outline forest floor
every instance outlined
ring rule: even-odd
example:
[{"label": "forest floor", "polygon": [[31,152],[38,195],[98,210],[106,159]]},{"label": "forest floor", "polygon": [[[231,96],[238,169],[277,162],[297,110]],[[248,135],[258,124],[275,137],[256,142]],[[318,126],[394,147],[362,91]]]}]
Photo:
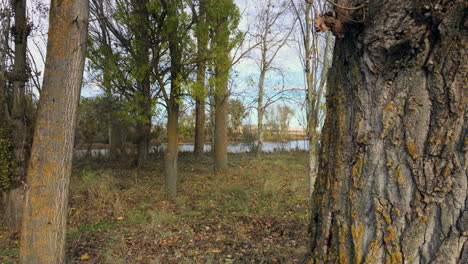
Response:
[{"label": "forest floor", "polygon": [[[307,156],[306,152],[267,153],[258,159],[252,154],[230,154],[230,168],[222,173],[213,173],[213,160],[209,157],[197,162],[190,154],[182,154],[179,160],[180,183],[177,197],[168,200],[164,196],[164,183],[161,160],[152,161],[150,166],[139,170],[126,168],[122,163],[109,161],[83,160],[75,162],[72,176],[67,241],[67,263],[148,263],[152,264],[217,263],[299,263],[307,251]],[[15,263],[18,253],[18,237],[9,235],[0,227],[0,263]]]}]

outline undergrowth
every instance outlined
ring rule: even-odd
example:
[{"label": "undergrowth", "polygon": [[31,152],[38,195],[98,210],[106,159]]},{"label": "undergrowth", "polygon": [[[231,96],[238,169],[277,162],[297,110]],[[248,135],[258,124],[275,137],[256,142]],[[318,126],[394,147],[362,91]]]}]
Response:
[{"label": "undergrowth", "polygon": [[[307,238],[307,195],[306,162],[307,156],[305,152],[273,153],[263,155],[258,159],[252,154],[235,154],[230,156],[230,168],[223,173],[212,173],[213,163],[211,159],[195,160],[189,155],[184,155],[180,158],[179,173],[184,176],[180,183],[178,196],[169,200],[165,198],[161,161],[152,161],[150,166],[142,169],[129,169],[117,162],[97,163],[91,160],[83,160],[74,163],[69,206],[69,223],[67,235],[67,263],[292,263],[298,263],[306,252]],[[14,263],[18,253],[18,238],[9,236],[2,230],[0,236],[7,239],[0,243],[0,263]]]}]

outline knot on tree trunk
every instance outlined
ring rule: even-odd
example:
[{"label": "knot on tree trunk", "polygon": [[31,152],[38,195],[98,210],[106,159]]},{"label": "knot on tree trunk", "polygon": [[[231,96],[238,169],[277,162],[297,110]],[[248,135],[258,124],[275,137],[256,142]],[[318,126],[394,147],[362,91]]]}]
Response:
[{"label": "knot on tree trunk", "polygon": [[[335,2],[327,1],[333,5],[333,10],[327,12],[323,14],[318,14],[315,9],[315,19],[314,17],[315,30],[318,32],[322,32],[327,30],[331,30],[336,37],[340,38],[344,38],[343,30],[344,24],[357,23],[363,23],[365,20],[365,15],[367,4],[361,4],[354,7],[348,7],[334,3]],[[353,18],[359,10],[362,10],[361,19],[355,19]]]}]

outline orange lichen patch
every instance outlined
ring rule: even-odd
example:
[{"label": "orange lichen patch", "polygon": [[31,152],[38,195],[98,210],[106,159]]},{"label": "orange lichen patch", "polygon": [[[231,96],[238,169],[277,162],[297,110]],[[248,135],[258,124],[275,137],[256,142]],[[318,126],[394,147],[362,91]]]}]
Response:
[{"label": "orange lichen patch", "polygon": [[345,244],[346,237],[345,236],[347,232],[348,231],[346,227],[342,226],[341,226],[338,231],[339,247],[339,257],[340,263],[344,264],[348,264],[349,263],[348,258],[348,256]]},{"label": "orange lichen patch", "polygon": [[374,263],[375,255],[377,251],[381,249],[381,245],[378,240],[374,238],[370,243],[368,248],[368,252],[364,260],[364,263]]},{"label": "orange lichen patch", "polygon": [[391,240],[395,237],[395,230],[391,227],[387,227],[386,229],[388,234],[386,235],[388,236],[383,238],[384,242],[387,242]]},{"label": "orange lichen patch", "polygon": [[445,177],[449,175],[450,171],[450,168],[449,167],[445,167],[443,172],[442,175],[443,176]]},{"label": "orange lichen patch", "polygon": [[407,150],[410,156],[415,160],[416,160],[420,157],[419,156],[417,153],[417,147],[415,143],[409,140],[408,140],[405,142]]},{"label": "orange lichen patch", "polygon": [[391,112],[394,108],[395,103],[392,101],[388,103],[387,103],[385,107],[384,106],[384,111],[387,112]]},{"label": "orange lichen patch", "polygon": [[391,224],[391,219],[390,215],[382,211],[381,213],[384,219],[387,224]]},{"label": "orange lichen patch", "polygon": [[401,252],[394,252],[396,253],[392,253],[391,256],[392,260],[392,264],[395,263],[395,264],[398,263],[402,263],[403,256]]},{"label": "orange lichen patch", "polygon": [[364,158],[362,154],[361,156],[356,163],[352,168],[353,186],[355,188],[359,188],[359,183],[362,178],[363,178],[363,170]]},{"label": "orange lichen patch", "polygon": [[354,263],[360,263],[362,258],[362,253],[361,255],[362,247],[363,228],[363,224],[360,222],[356,224],[352,224],[351,231],[353,242],[355,255],[354,256]]},{"label": "orange lichen patch", "polygon": [[403,255],[398,245],[399,244],[393,243],[393,246],[387,246],[386,248],[387,252],[385,262],[387,264],[399,264],[403,263]]}]

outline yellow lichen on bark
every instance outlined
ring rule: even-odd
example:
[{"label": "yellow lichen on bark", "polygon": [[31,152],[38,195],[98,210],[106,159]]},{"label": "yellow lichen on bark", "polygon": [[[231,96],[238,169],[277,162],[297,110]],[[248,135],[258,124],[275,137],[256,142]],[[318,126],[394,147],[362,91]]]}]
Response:
[{"label": "yellow lichen on bark", "polygon": [[362,258],[362,241],[364,229],[363,224],[360,222],[356,223],[354,223],[351,227],[351,232],[353,240],[354,250],[354,263],[360,263]]},{"label": "yellow lichen on bark", "polygon": [[409,140],[406,140],[405,145],[406,143],[406,148],[408,152],[409,155],[415,160],[419,159],[419,156],[417,147],[415,143]]}]

